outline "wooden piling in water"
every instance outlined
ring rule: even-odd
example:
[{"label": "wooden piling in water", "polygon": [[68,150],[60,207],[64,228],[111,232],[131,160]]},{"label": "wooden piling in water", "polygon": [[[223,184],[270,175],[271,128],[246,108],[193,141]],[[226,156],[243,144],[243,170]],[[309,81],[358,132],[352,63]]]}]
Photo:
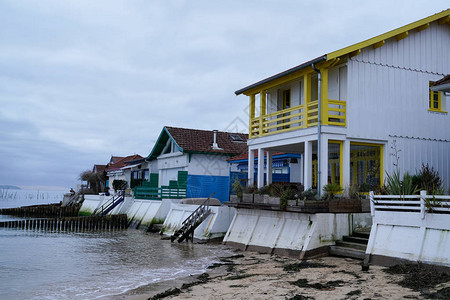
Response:
[{"label": "wooden piling in water", "polygon": [[126,229],[127,219],[127,215],[111,215],[113,216],[91,217],[71,217],[55,218],[35,219],[13,220],[0,222],[0,228],[14,228],[26,230],[41,231],[50,231],[59,232],[70,231],[75,232],[98,231],[110,231]]}]

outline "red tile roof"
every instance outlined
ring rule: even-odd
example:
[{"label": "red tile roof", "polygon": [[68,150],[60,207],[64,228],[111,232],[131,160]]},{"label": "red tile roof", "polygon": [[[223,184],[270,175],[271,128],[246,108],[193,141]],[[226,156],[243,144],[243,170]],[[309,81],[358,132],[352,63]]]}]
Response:
[{"label": "red tile roof", "polygon": [[96,165],[98,164],[94,165],[93,170],[93,172],[100,173],[104,171],[106,167],[106,165]]},{"label": "red tile roof", "polygon": [[218,131],[217,134],[217,144],[220,149],[213,149],[214,133],[213,131],[202,130],[182,128],[170,127],[165,126],[167,130],[179,147],[183,148],[183,152],[192,152],[226,154],[234,155],[243,153],[247,151],[247,144],[248,134],[234,133]]},{"label": "red tile roof", "polygon": [[116,161],[116,162],[112,164],[108,164],[105,170],[106,171],[108,172],[118,170],[126,165],[127,162],[143,158],[142,156],[135,154],[136,155],[132,155],[125,157],[124,157]]},{"label": "red tile roof", "polygon": [[111,158],[108,164],[106,165],[110,165],[115,163],[124,158],[125,157],[115,156],[111,156]]},{"label": "red tile roof", "polygon": [[436,80],[433,84],[433,86],[436,86],[450,83],[450,74],[447,75],[441,79],[437,81]]}]

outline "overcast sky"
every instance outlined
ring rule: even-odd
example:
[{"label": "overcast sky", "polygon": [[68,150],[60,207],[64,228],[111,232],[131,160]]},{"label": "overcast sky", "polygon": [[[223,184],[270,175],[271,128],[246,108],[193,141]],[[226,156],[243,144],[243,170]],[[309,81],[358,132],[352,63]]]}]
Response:
[{"label": "overcast sky", "polygon": [[123,156],[138,154],[145,156],[149,154],[164,125],[190,128],[247,131],[248,117],[246,111],[248,100],[245,96],[234,96],[236,90],[314,58],[437,13],[448,8],[448,0],[442,1],[360,1],[289,1],[285,0],[263,1],[193,1],[122,1],[42,0],[36,1],[0,0],[0,184],[59,186],[68,188],[76,185],[79,174],[97,164],[106,164],[112,155]]}]

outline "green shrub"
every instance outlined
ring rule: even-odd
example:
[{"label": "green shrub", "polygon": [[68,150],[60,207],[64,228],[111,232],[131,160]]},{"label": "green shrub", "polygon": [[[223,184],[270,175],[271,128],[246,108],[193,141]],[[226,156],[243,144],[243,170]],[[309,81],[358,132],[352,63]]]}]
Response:
[{"label": "green shrub", "polygon": [[263,186],[263,187],[258,189],[257,192],[258,194],[263,195],[270,195],[270,190],[269,186],[265,185],[267,186]]},{"label": "green shrub", "polygon": [[409,195],[416,194],[418,191],[417,186],[413,184],[413,177],[407,171],[404,175],[402,180],[398,170],[393,172],[392,176],[386,172],[386,179],[383,188],[386,193],[390,195]]},{"label": "green shrub", "polygon": [[309,188],[309,189],[305,191],[301,194],[301,198],[305,200],[314,200],[316,199],[317,191],[316,189]]},{"label": "green shrub", "polygon": [[116,191],[120,190],[124,190],[126,189],[128,185],[127,181],[123,180],[114,180],[112,184],[113,185],[113,189]]},{"label": "green shrub", "polygon": [[422,169],[417,175],[413,176],[413,183],[417,186],[419,190],[426,190],[428,194],[432,195],[441,194],[445,193],[445,188],[442,183],[442,181],[438,172],[434,170],[435,169],[427,164],[422,164]]},{"label": "green shrub", "polygon": [[346,190],[347,194],[350,199],[359,199],[361,198],[360,191],[360,186],[357,184],[352,184],[346,188]]},{"label": "green shrub", "polygon": [[327,194],[323,195],[326,200],[330,200],[334,198],[335,194],[337,194],[343,191],[342,187],[340,185],[336,184],[328,184],[323,187],[323,191]]},{"label": "green shrub", "polygon": [[232,185],[233,190],[236,194],[238,197],[238,198],[242,199],[244,187],[241,184],[238,178],[236,178]]},{"label": "green shrub", "polygon": [[250,194],[254,194],[255,192],[256,190],[257,192],[257,187],[253,185],[249,186],[248,186],[244,188],[243,193]]}]

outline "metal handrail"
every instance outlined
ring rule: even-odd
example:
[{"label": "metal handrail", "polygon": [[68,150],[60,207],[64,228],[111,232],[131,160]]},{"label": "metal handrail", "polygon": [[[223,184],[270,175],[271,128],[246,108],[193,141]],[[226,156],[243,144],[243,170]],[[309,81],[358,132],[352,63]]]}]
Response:
[{"label": "metal handrail", "polygon": [[108,208],[116,203],[116,200],[120,200],[121,198],[125,196],[125,190],[120,190],[117,194],[110,198],[106,203],[102,204],[99,208],[95,209],[92,215],[102,215]]}]

